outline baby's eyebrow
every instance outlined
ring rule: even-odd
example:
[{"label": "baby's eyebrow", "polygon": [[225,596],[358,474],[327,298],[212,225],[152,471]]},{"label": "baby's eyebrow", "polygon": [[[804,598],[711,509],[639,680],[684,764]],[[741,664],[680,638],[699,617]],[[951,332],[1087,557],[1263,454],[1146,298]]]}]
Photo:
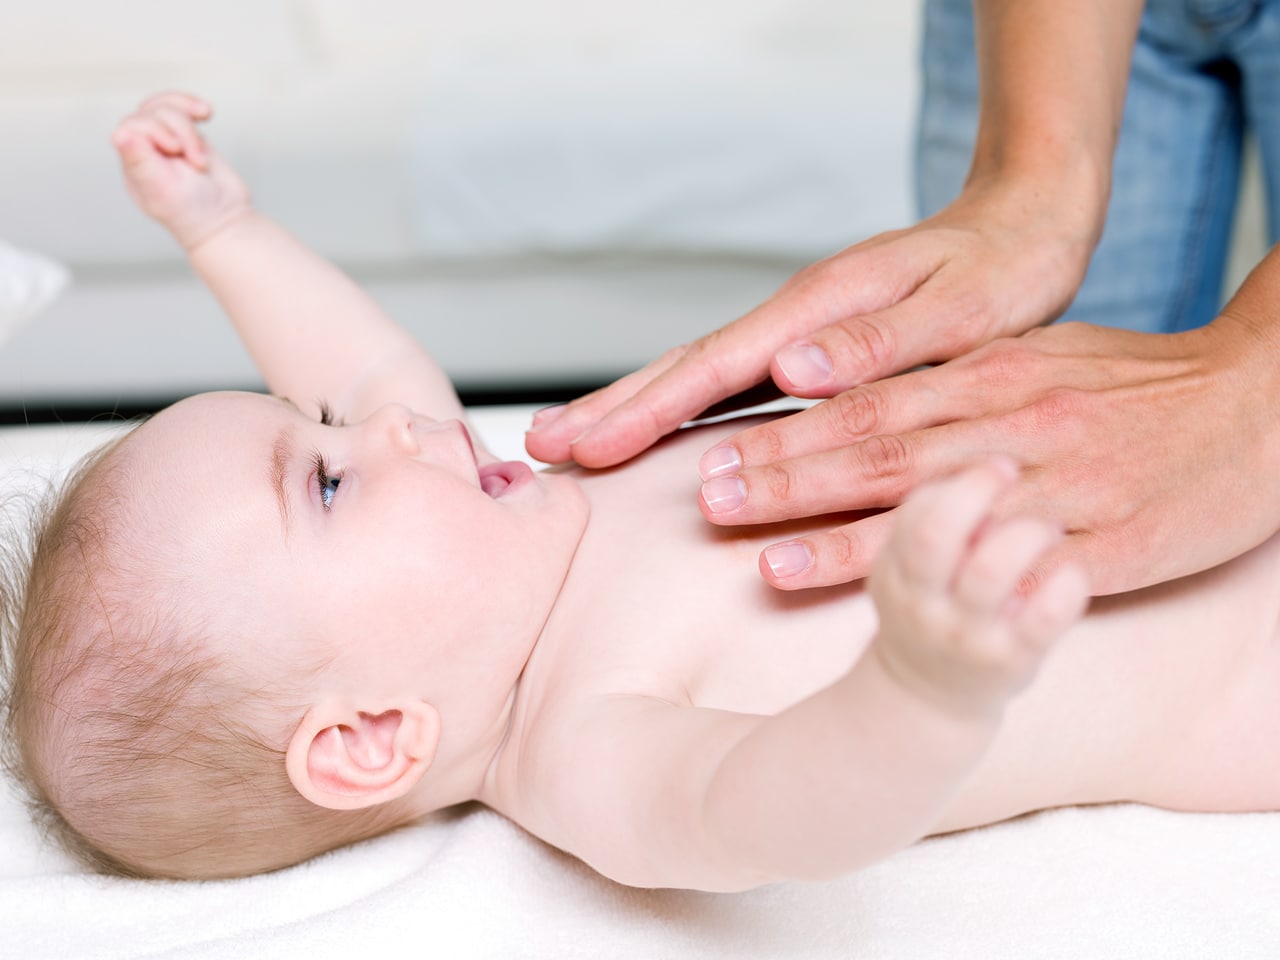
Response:
[{"label": "baby's eyebrow", "polygon": [[290,500],[286,483],[293,445],[294,429],[291,425],[286,425],[277,433],[272,444],[269,460],[269,476],[279,509],[284,536],[288,539],[290,528]]}]

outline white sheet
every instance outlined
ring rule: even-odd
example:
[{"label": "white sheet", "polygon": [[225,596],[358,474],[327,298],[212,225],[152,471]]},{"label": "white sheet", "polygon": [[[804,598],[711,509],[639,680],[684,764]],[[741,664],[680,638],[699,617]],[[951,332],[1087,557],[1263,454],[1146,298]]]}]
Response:
[{"label": "white sheet", "polygon": [[[1018,958],[1121,958],[1274,960],[1280,956],[1280,814],[1182,815],[1133,805],[1058,810],[924,842],[864,872],[822,884],[783,884],[740,895],[634,890],[614,885],[481,807],[466,809],[272,875],[217,883],[136,882],[88,875],[39,842],[14,796],[0,790],[0,956],[34,960],[76,958],[336,958],[418,955],[446,958],[778,958]],[[0,434],[0,488],[87,446],[92,430],[69,427]],[[527,408],[477,410],[479,429],[502,456],[518,456]]]}]

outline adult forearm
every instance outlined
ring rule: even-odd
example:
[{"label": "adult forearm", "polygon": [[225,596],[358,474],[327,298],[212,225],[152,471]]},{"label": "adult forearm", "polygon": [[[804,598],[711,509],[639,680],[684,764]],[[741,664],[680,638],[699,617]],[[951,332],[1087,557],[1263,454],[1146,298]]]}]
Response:
[{"label": "adult forearm", "polygon": [[1109,192],[1111,165],[1120,127],[1134,43],[1143,5],[1141,0],[1089,0],[1070,4],[1055,0],[975,0],[975,20],[980,89],[980,117],[970,182],[1017,177],[1031,185],[1024,202],[1058,206],[1058,216],[1078,218],[1078,227],[1096,239],[1101,230]]}]

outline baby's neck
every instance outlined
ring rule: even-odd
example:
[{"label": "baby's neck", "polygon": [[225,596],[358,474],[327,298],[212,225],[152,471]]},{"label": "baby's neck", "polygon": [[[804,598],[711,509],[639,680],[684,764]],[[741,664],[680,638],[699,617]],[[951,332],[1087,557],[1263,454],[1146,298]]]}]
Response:
[{"label": "baby's neck", "polygon": [[[416,817],[463,803],[477,800],[492,806],[503,753],[510,741],[529,667],[544,646],[554,646],[556,632],[562,628],[553,617],[578,562],[577,552],[565,564],[546,614],[528,637],[517,637],[496,656],[482,656],[455,663],[450,685],[461,695],[441,711],[443,732],[436,758],[412,798]],[[484,698],[491,706],[486,711],[467,691],[486,690]],[[509,675],[499,690],[495,669],[507,667]]]}]

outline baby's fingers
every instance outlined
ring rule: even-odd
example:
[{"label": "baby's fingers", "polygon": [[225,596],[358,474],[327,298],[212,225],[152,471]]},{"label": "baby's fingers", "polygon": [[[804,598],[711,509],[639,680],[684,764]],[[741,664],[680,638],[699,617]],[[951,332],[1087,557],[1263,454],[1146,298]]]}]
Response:
[{"label": "baby's fingers", "polygon": [[1013,462],[1002,457],[992,457],[987,462],[968,468],[953,476],[922,486],[899,507],[892,541],[879,559],[881,565],[895,569],[896,578],[913,589],[949,592],[963,559],[969,554],[973,538],[990,515],[994,503],[1016,481],[1018,469]]},{"label": "baby's fingers", "polygon": [[1063,533],[1059,525],[1035,516],[1021,516],[1003,520],[990,520],[976,537],[970,553],[961,562],[955,578],[954,588],[958,600],[978,617],[1012,615],[1012,604],[1020,603],[1019,587],[1030,575],[1037,563],[1063,539]]},{"label": "baby's fingers", "polygon": [[878,555],[889,538],[894,518],[892,511],[861,516],[852,522],[798,539],[774,543],[762,551],[758,565],[761,576],[774,587],[784,590],[798,590],[829,586],[864,578],[870,569],[873,558]]},{"label": "baby's fingers", "polygon": [[1046,645],[1054,640],[1082,615],[1088,604],[1091,593],[1090,583],[1082,567],[1074,562],[1066,562],[1054,568],[1026,598],[1014,621],[1014,629],[1023,642],[1039,646]]},{"label": "baby's fingers", "polygon": [[147,146],[164,155],[172,157],[183,156],[197,169],[205,169],[208,161],[208,150],[195,124],[211,117],[212,109],[205,101],[191,95],[173,92],[168,92],[153,96],[144,101],[137,112],[127,118],[119,125],[111,141],[127,163],[143,161],[149,154]]},{"label": "baby's fingers", "polygon": [[152,157],[156,151],[169,155],[177,155],[183,152],[182,143],[176,133],[152,116],[137,114],[128,118],[118,126],[112,137],[112,143],[127,166],[138,164]]},{"label": "baby's fingers", "polygon": [[196,169],[204,169],[207,164],[207,148],[193,121],[188,114],[170,106],[161,106],[152,114],[157,121],[167,129],[176,140],[179,146],[173,155],[183,155]]},{"label": "baby's fingers", "polygon": [[212,113],[212,108],[206,101],[193,95],[175,91],[167,91],[149,97],[140,106],[138,112],[142,114],[149,114],[164,109],[176,110],[194,121],[203,121],[209,119]]}]

